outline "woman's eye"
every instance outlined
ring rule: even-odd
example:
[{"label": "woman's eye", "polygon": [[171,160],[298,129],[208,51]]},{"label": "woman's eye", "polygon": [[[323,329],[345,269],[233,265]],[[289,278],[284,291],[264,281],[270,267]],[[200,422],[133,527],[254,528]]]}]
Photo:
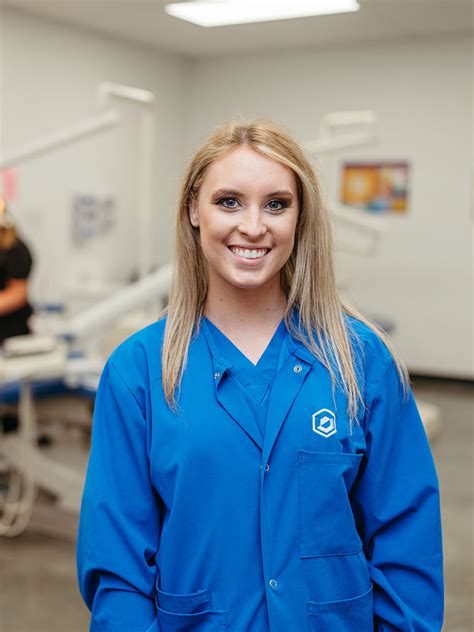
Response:
[{"label": "woman's eye", "polygon": [[284,209],[287,205],[284,201],[275,199],[268,202],[268,205],[276,204],[280,206],[271,206],[269,210],[275,211],[279,211]]},{"label": "woman's eye", "polygon": [[[234,209],[237,207],[237,203],[236,205],[237,200],[235,198],[227,197],[228,198],[223,198],[218,201],[219,206],[220,205],[223,205],[225,208]],[[228,205],[224,203],[230,202],[228,201],[235,203],[235,204]]]}]

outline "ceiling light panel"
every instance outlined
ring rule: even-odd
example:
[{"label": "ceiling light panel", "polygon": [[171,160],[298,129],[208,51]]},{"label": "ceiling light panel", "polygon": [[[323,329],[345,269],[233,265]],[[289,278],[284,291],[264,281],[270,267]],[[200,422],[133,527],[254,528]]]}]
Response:
[{"label": "ceiling light panel", "polygon": [[165,11],[174,17],[185,20],[204,27],[211,27],[297,18],[357,11],[361,7],[356,0],[293,0],[289,1],[265,0],[240,1],[236,0],[214,0],[205,2],[197,1],[173,3],[165,5]]}]

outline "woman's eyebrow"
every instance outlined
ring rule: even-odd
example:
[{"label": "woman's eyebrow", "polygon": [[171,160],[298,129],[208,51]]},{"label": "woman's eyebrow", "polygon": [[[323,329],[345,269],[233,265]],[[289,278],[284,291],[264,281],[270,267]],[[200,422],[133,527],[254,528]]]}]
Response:
[{"label": "woman's eyebrow", "polygon": [[[229,196],[233,195],[243,197],[245,197],[245,194],[237,190],[233,189],[221,188],[213,193],[213,197],[222,196]],[[294,199],[294,195],[288,190],[279,190],[266,194],[265,197],[276,197],[274,196],[288,197],[292,200]]]}]

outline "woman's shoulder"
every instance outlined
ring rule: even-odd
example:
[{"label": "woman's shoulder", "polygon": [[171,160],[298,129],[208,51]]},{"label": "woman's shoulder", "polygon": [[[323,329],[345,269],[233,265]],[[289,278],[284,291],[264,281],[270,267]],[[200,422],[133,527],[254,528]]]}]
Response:
[{"label": "woman's shoulder", "polygon": [[22,239],[17,238],[15,243],[11,248],[6,251],[4,256],[9,274],[12,276],[19,278],[26,278],[30,273],[33,261],[30,249]]},{"label": "woman's shoulder", "polygon": [[115,348],[108,358],[106,364],[114,367],[135,395],[139,392],[146,393],[150,385],[161,377],[161,352],[166,321],[166,315],[130,335]]},{"label": "woman's shoulder", "polygon": [[152,359],[157,357],[161,357],[161,349],[164,335],[166,320],[166,315],[136,331],[121,342],[112,352],[109,359],[116,364],[121,364],[133,361],[140,363],[146,359],[144,358]]},{"label": "woman's shoulder", "polygon": [[370,375],[372,380],[377,380],[385,371],[388,365],[394,361],[393,355],[377,331],[371,327],[365,322],[351,315],[344,313],[344,317],[347,329],[351,342],[355,358],[362,367],[365,375]]}]

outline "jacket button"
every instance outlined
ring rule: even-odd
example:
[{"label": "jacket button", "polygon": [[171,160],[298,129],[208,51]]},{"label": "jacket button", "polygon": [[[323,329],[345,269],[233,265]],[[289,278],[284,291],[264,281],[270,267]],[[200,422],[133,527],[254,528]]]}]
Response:
[{"label": "jacket button", "polygon": [[215,372],[214,375],[214,379],[217,380],[218,380],[220,376],[220,372]]},{"label": "jacket button", "polygon": [[268,463],[265,465],[264,471],[267,472],[269,471],[270,467]]},{"label": "jacket button", "polygon": [[276,580],[275,579],[271,579],[269,582],[270,587],[273,589],[275,589],[278,585]]},{"label": "jacket button", "polygon": [[294,366],[293,371],[296,373],[300,373],[302,370],[302,366],[298,364]]}]

